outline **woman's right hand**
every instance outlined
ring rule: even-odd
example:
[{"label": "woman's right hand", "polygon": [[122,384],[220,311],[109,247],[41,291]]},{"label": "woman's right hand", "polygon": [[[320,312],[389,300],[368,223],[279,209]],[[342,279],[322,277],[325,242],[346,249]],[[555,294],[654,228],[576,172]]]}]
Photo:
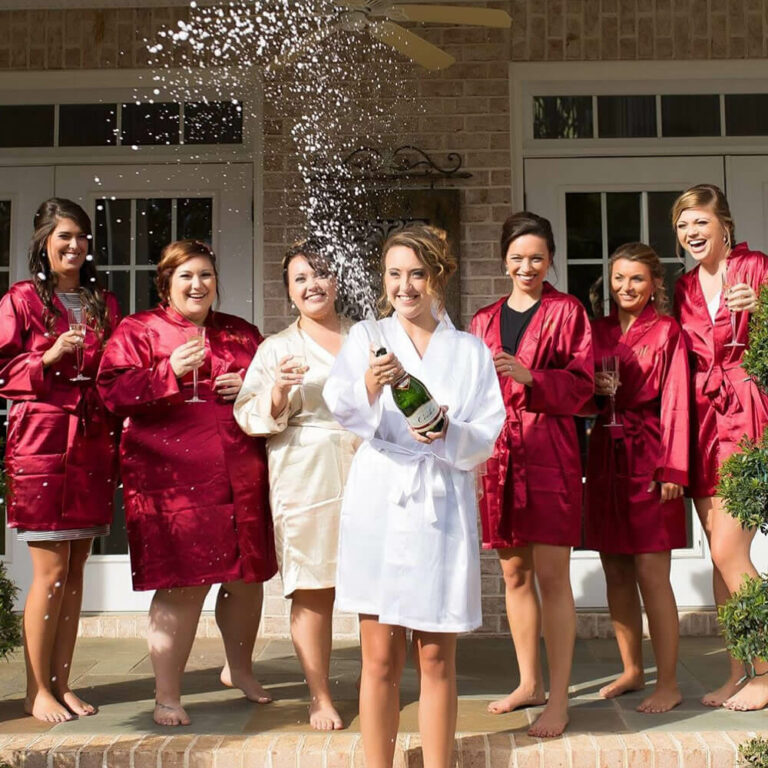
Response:
[{"label": "woman's right hand", "polygon": [[180,379],[188,373],[200,367],[203,363],[205,355],[205,347],[202,338],[193,338],[174,349],[170,356],[169,361],[172,369],[176,377]]},{"label": "woman's right hand", "polygon": [[615,395],[617,389],[621,382],[616,380],[615,375],[608,372],[597,371],[595,374],[595,394],[602,396],[608,396]]},{"label": "woman's right hand", "polygon": [[393,384],[405,375],[405,371],[396,356],[391,352],[377,357],[374,349],[371,349],[369,356],[369,366],[366,376],[366,383],[370,392],[372,388],[376,390],[381,390],[384,386]]},{"label": "woman's right hand", "polygon": [[69,330],[64,333],[59,335],[52,347],[43,354],[42,361],[43,366],[47,368],[58,362],[67,354],[73,354],[79,346],[82,349],[84,341],[84,333],[74,330]]},{"label": "woman's right hand", "polygon": [[300,359],[295,359],[294,356],[289,354],[281,359],[275,369],[275,382],[274,386],[281,395],[287,395],[292,387],[303,384],[304,378],[304,374],[307,370]]}]

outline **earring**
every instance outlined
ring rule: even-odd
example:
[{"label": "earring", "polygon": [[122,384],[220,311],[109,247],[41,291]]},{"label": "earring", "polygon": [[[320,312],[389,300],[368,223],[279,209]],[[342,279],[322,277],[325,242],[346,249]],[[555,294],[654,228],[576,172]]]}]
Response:
[{"label": "earring", "polygon": [[650,298],[650,300],[655,302],[655,294],[652,294]]},{"label": "earring", "polygon": [[296,306],[294,301],[292,300],[291,299],[290,306],[291,311],[296,311]]}]

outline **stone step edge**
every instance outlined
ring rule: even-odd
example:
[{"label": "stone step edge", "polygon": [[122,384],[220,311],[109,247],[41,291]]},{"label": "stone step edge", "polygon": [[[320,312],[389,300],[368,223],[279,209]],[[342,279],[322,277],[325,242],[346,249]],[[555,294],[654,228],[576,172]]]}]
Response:
[{"label": "stone step edge", "polygon": [[[146,638],[148,626],[148,616],[144,613],[84,613],[79,620],[78,637],[121,638]],[[720,631],[715,610],[680,611],[680,635],[686,637],[708,637],[720,635]],[[581,612],[577,613],[577,637],[581,639],[612,638],[614,633],[608,612]],[[212,612],[204,612],[197,627],[196,638],[219,638],[220,634]],[[272,639],[290,639],[287,619],[284,630],[277,630],[262,626],[259,633],[260,637]],[[334,631],[334,638],[340,640],[357,640],[359,636],[356,629],[351,632]],[[473,634],[484,637],[509,637],[509,632],[505,628],[498,633],[481,629]],[[647,637],[647,624],[644,616],[644,629]]]},{"label": "stone step edge", "polygon": [[[365,768],[360,734],[305,734],[291,733],[225,736],[217,735],[169,735],[143,734],[58,736],[50,734],[0,737],[0,764],[15,767],[66,766],[70,768],[127,768],[141,765],[159,768],[273,768],[278,765],[298,768]],[[534,739],[519,733],[457,734],[452,765],[456,768],[546,768],[581,765],[682,768],[695,765],[735,768],[739,765],[738,745],[755,736],[768,737],[768,732],[722,731],[696,732],[648,732],[633,734],[578,733],[547,740]],[[402,734],[398,738],[393,768],[422,768],[423,760],[418,734]]]}]

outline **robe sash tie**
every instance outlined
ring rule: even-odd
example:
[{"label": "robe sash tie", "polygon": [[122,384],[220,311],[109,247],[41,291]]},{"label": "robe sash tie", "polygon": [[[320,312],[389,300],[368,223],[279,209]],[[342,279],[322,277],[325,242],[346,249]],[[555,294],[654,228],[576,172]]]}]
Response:
[{"label": "robe sash tie", "polygon": [[441,459],[433,454],[420,451],[411,451],[404,447],[378,438],[374,438],[369,441],[371,446],[385,455],[398,464],[399,482],[392,485],[389,501],[396,505],[404,508],[409,498],[414,498],[423,490],[425,520],[431,525],[438,524],[437,504],[446,498],[448,484],[453,482],[446,470]]},{"label": "robe sash tie", "polygon": [[706,373],[702,387],[702,391],[710,400],[714,409],[721,415],[728,413],[741,412],[743,407],[728,374],[729,371],[741,369],[741,366],[737,364],[726,366],[714,363]]}]

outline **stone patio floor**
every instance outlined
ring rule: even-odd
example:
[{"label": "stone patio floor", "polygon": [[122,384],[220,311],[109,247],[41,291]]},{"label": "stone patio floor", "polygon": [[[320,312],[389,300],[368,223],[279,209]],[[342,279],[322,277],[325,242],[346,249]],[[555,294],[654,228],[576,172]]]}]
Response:
[{"label": "stone patio floor", "polygon": [[[355,683],[359,670],[359,647],[349,643],[336,643],[330,677],[347,730],[330,735],[313,733],[307,722],[307,691],[290,640],[259,640],[254,657],[256,674],[276,699],[268,706],[249,703],[236,691],[223,689],[217,680],[224,653],[219,639],[196,639],[184,681],[184,702],[193,725],[177,729],[157,727],[152,721],[153,679],[145,642],[140,639],[79,639],[72,672],[72,685],[85,699],[99,707],[98,715],[51,727],[23,715],[24,666],[21,653],[0,666],[0,763],[29,766],[189,766],[268,766],[272,768],[354,768],[362,765]],[[682,706],[663,715],[644,715],[635,711],[641,692],[606,701],[598,697],[598,689],[615,675],[619,667],[615,641],[608,639],[579,640],[576,646],[572,684],[572,720],[565,738],[542,741],[524,735],[539,707],[496,717],[486,712],[488,702],[508,692],[518,678],[510,640],[467,636],[460,640],[458,654],[459,710],[456,763],[461,768],[490,768],[518,766],[618,766],[632,768],[694,765],[709,768],[737,765],[737,744],[757,732],[768,733],[768,712],[744,713],[708,709],[698,702],[702,694],[723,679],[728,663],[719,638],[682,638],[678,675],[684,698]],[[417,685],[414,669],[407,667],[402,685],[402,711],[396,763],[408,768],[422,764],[417,733]],[[648,678],[653,680],[652,653],[646,641]]]}]

